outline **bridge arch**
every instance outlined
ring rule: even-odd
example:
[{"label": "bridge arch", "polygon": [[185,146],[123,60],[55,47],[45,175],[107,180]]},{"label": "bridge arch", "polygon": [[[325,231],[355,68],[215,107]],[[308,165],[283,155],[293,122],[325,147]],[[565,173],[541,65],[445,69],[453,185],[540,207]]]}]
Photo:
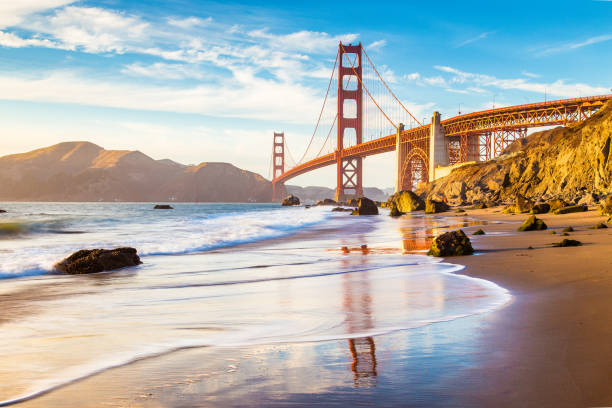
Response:
[{"label": "bridge arch", "polygon": [[428,166],[429,159],[427,154],[421,147],[412,147],[407,153],[402,165],[401,180],[400,186],[402,190],[415,190],[418,184],[422,182],[427,182],[429,178],[428,174],[429,164]]}]

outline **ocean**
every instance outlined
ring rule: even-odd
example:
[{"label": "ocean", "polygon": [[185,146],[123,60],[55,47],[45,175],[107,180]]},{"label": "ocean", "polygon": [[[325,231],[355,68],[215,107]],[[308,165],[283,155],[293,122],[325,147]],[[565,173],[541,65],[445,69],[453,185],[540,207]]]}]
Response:
[{"label": "ocean", "polygon": [[[509,292],[490,282],[459,274],[462,267],[424,255],[432,236],[449,229],[474,225],[469,218],[415,215],[394,219],[384,216],[354,217],[347,213],[331,212],[331,207],[282,207],[277,204],[173,203],[174,210],[153,210],[153,203],[2,203],[0,218],[0,295],[2,299],[0,351],[0,405],[8,405],[120,366],[189,348],[212,347],[234,347],[364,338],[400,331],[416,329],[495,310],[510,300]],[[54,271],[52,265],[80,248],[111,248],[131,245],[137,249],[144,264],[137,267],[90,275],[65,276]]]}]

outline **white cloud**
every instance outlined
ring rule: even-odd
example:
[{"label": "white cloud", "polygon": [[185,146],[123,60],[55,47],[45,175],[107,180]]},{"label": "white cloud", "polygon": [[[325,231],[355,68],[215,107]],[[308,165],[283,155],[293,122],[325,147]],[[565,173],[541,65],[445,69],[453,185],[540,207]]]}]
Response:
[{"label": "white cloud", "polygon": [[169,17],[167,21],[169,25],[185,29],[201,26],[205,26],[209,24],[214,20],[210,17],[203,19],[195,17],[182,18],[175,18]]},{"label": "white cloud", "polygon": [[324,32],[304,31],[299,31],[294,33],[277,35],[271,33],[266,29],[261,29],[248,32],[249,37],[261,40],[266,40],[270,47],[287,51],[295,51],[299,52],[327,54],[336,50],[338,46],[339,42],[348,43],[354,43],[358,38],[358,34],[345,34],[336,36],[332,36]]},{"label": "white cloud", "polygon": [[384,40],[381,40],[375,41],[366,47],[365,47],[367,51],[377,51],[386,46],[386,40],[382,39]]},{"label": "white cloud", "polygon": [[65,49],[80,50],[91,53],[99,53],[110,52],[123,53],[131,49],[133,45],[145,42],[148,37],[149,24],[134,16],[129,16],[124,14],[95,7],[83,7],[69,6],[58,10],[51,16],[37,16],[23,26],[40,34],[47,35]]},{"label": "white cloud", "polygon": [[612,35],[608,34],[609,35],[602,35],[596,36],[577,42],[572,42],[552,47],[547,48],[543,50],[536,52],[535,56],[545,56],[577,49],[591,45],[612,40]]},{"label": "white cloud", "polygon": [[486,38],[490,35],[494,33],[494,31],[489,31],[491,32],[484,32],[475,37],[466,40],[460,43],[455,48],[459,48],[475,42]]},{"label": "white cloud", "polygon": [[532,73],[524,70],[520,73],[522,73],[522,75],[532,78],[538,78],[541,76],[538,74]]},{"label": "white cloud", "polygon": [[189,78],[202,79],[204,78],[204,74],[196,67],[190,65],[178,64],[170,64],[158,62],[148,65],[144,65],[140,63],[136,63],[125,66],[121,72],[130,76],[145,77],[157,79],[172,79],[176,80]]},{"label": "white cloud", "polygon": [[22,22],[25,16],[35,13],[63,6],[74,2],[77,0],[3,0],[0,4],[0,28],[14,26]]},{"label": "white cloud", "polygon": [[15,77],[14,75],[0,75],[0,87],[3,91],[2,99],[48,102],[70,103],[121,108],[129,109],[201,114],[220,117],[238,117],[310,124],[318,112],[321,100],[314,90],[297,84],[288,84],[252,77],[245,83],[223,83],[180,88],[176,87],[146,86],[120,82],[102,82],[83,78],[71,73],[55,72],[49,75],[36,79]]},{"label": "white cloud", "polygon": [[0,46],[8,47],[12,48],[33,47],[59,48],[59,45],[47,39],[33,38],[28,39],[24,39],[12,33],[0,31]]}]

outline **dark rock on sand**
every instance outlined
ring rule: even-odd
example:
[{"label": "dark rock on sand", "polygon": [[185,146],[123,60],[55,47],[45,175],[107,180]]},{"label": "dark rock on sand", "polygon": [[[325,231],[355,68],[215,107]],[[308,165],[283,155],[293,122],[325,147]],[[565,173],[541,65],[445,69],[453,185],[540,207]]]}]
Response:
[{"label": "dark rock on sand", "polygon": [[592,229],[604,229],[608,228],[606,224],[602,222],[599,223],[591,227],[588,228]]},{"label": "dark rock on sand", "polygon": [[282,202],[282,206],[295,206],[300,205],[300,201],[299,198],[293,195],[288,195]]},{"label": "dark rock on sand", "polygon": [[546,203],[539,203],[532,206],[531,213],[534,214],[541,214],[548,213],[550,210],[550,204]]},{"label": "dark rock on sand", "polygon": [[576,205],[574,206],[568,206],[556,209],[557,210],[552,211],[554,215],[555,214],[563,214],[580,212],[584,212],[588,210],[588,207],[583,205]]},{"label": "dark rock on sand", "polygon": [[553,247],[564,247],[577,246],[581,246],[582,244],[580,241],[571,239],[563,239],[561,242],[557,243],[552,243]]},{"label": "dark rock on sand", "polygon": [[433,240],[431,248],[428,253],[428,255],[438,257],[468,255],[473,254],[474,251],[470,241],[466,234],[461,229],[456,231],[451,231],[440,235]]},{"label": "dark rock on sand", "polygon": [[400,212],[405,213],[421,210],[425,210],[425,202],[417,195],[411,191],[405,190],[394,194],[388,198],[388,202],[394,202]]},{"label": "dark rock on sand", "polygon": [[425,213],[438,213],[448,211],[450,208],[446,203],[429,199],[427,199],[425,205]]},{"label": "dark rock on sand", "polygon": [[561,231],[564,232],[574,232],[574,230],[572,226],[569,226],[565,228]]},{"label": "dark rock on sand", "polygon": [[78,251],[56,264],[55,267],[58,271],[70,274],[87,274],[113,270],[126,267],[139,265],[141,262],[136,249],[127,247],[123,247],[110,250],[100,249]]},{"label": "dark rock on sand", "polygon": [[485,235],[485,231],[481,229],[479,229],[472,234],[474,235]]},{"label": "dark rock on sand", "polygon": [[338,204],[335,200],[327,198],[323,199],[325,200],[319,200],[316,205],[319,206],[327,206],[336,205]]},{"label": "dark rock on sand", "polygon": [[612,194],[609,194],[603,202],[600,208],[601,215],[607,215],[612,216]]},{"label": "dark rock on sand", "polygon": [[353,215],[378,215],[378,208],[374,202],[366,197],[361,198],[357,199],[357,209],[352,212]]},{"label": "dark rock on sand", "polygon": [[563,200],[559,199],[555,199],[548,202],[549,206],[549,211],[552,212],[553,212],[561,208],[567,207],[569,205]]},{"label": "dark rock on sand", "polygon": [[166,204],[162,205],[156,205],[155,204],[154,209],[165,209],[163,210],[173,209],[173,207],[169,205],[165,205]]},{"label": "dark rock on sand", "polygon": [[547,225],[545,224],[543,220],[536,218],[535,215],[531,215],[518,229],[518,231],[526,231],[539,230],[543,230],[547,229]]},{"label": "dark rock on sand", "polygon": [[396,203],[395,202],[391,202],[387,204],[390,209],[390,214],[388,214],[392,217],[398,217],[403,215],[405,214],[400,211],[399,211]]}]

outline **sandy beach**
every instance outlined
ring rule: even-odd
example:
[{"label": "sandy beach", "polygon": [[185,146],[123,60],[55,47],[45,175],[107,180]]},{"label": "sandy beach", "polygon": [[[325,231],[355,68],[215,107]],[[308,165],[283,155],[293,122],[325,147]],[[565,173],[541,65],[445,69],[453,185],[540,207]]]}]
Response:
[{"label": "sandy beach", "polygon": [[[491,312],[384,335],[356,339],[241,347],[187,349],[109,370],[24,403],[23,407],[109,406],[126,407],[289,406],[368,406],[541,406],[559,407],[604,406],[611,404],[612,328],[608,323],[612,312],[612,229],[588,229],[604,219],[594,209],[586,213],[539,216],[548,224],[549,230],[519,233],[515,230],[527,216],[501,214],[500,207],[486,210],[468,210],[466,214],[444,213],[447,219],[463,223],[477,253],[473,256],[446,259],[467,266],[460,273],[494,282],[511,292],[512,300],[500,309]],[[568,226],[575,228],[570,237],[584,243],[581,247],[553,248],[550,244],[562,240],[561,230]],[[474,237],[470,234],[482,227],[487,235]],[[419,247],[418,243],[404,241],[403,248]],[[399,232],[403,220],[397,219]]]}]

